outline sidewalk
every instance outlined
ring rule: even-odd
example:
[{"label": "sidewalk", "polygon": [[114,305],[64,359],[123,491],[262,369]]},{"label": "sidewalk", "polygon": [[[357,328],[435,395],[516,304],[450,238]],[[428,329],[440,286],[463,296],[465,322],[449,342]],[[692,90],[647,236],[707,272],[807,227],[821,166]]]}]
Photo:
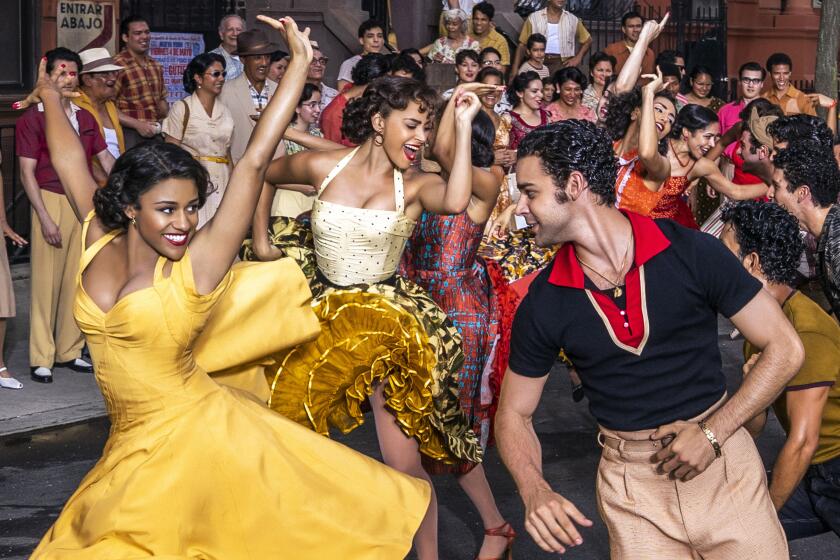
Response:
[{"label": "sidewalk", "polygon": [[43,384],[32,381],[29,375],[28,350],[30,289],[28,264],[13,266],[12,272],[17,308],[17,317],[7,320],[7,329],[5,351],[6,364],[10,372],[25,386],[19,390],[0,389],[0,439],[15,435],[84,421],[105,415],[104,403],[93,376],[64,369],[54,369],[54,383]]}]

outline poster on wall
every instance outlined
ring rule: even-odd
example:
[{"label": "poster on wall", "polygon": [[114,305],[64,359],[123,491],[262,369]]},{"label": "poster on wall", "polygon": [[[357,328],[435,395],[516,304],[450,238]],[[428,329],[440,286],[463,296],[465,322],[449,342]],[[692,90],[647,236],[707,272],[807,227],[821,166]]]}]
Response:
[{"label": "poster on wall", "polygon": [[162,65],[165,83],[168,90],[168,101],[171,105],[186,96],[182,79],[183,73],[191,59],[204,51],[204,40],[202,34],[190,33],[178,33],[152,32],[150,46],[149,55]]},{"label": "poster on wall", "polygon": [[57,45],[62,46],[77,52],[96,47],[104,47],[113,55],[117,53],[118,43],[118,31],[116,21],[116,13],[115,0],[90,0],[86,1],[72,0],[58,0],[56,4]]}]

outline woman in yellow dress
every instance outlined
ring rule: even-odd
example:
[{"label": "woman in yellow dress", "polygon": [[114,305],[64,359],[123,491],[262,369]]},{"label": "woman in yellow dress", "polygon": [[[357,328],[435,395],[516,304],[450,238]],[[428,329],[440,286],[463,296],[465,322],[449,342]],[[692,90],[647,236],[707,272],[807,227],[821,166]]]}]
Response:
[{"label": "woman in yellow dress", "polygon": [[236,167],[215,217],[197,232],[198,211],[207,197],[208,172],[183,149],[168,143],[139,146],[120,157],[105,187],[97,191],[78,141],[60,106],[60,91],[53,83],[63,70],[47,78],[41,65],[38,85],[28,101],[43,100],[47,122],[47,139],[56,169],[78,216],[86,216],[75,315],[86,335],[113,427],[101,458],[87,474],[33,554],[34,559],[198,558],[226,560],[245,559],[403,558],[430,502],[429,486],[318,435],[273,412],[248,393],[221,386],[207,375],[209,369],[236,368],[250,359],[244,353],[261,342],[240,337],[241,328],[275,340],[265,354],[311,338],[319,333],[303,274],[291,260],[231,267],[254,213],[264,173],[296,106],[312,56],[307,30],[301,33],[291,19],[259,18],[285,34],[293,55],[282,85],[265,110],[245,154]]},{"label": "woman in yellow dress", "polygon": [[[351,102],[345,111],[342,133],[359,147],[352,149],[302,152],[273,161],[265,177],[268,184],[319,184],[311,215],[311,233],[308,238],[274,237],[272,248],[263,228],[255,227],[254,247],[258,254],[280,254],[280,249],[292,249],[296,258],[308,256],[313,305],[321,323],[321,336],[279,356],[280,367],[272,380],[271,408],[327,436],[334,427],[346,433],[364,423],[364,407],[371,406],[384,462],[411,475],[429,479],[421,463],[421,454],[441,462],[481,461],[481,448],[459,404],[457,377],[463,361],[459,332],[422,288],[396,274],[401,255],[421,213],[456,214],[465,211],[472,192],[471,143],[472,120],[481,105],[473,92],[456,99],[456,151],[448,182],[436,175],[410,168],[427,139],[426,126],[431,124],[439,96],[424,84],[408,78],[383,77],[373,81],[362,96]],[[437,559],[437,512],[434,498],[414,544],[420,560]],[[273,193],[271,187],[263,191],[259,212],[265,225]]]}]

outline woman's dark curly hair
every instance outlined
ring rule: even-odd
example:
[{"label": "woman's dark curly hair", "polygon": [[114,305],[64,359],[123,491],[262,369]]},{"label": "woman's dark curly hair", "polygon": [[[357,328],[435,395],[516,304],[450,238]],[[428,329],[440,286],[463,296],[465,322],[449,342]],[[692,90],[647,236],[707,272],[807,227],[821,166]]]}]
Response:
[{"label": "woman's dark curly hair", "polygon": [[670,134],[671,137],[677,139],[681,137],[683,130],[687,130],[692,133],[705,128],[711,124],[719,122],[717,114],[709,108],[694,104],[687,104],[679,112]]},{"label": "woman's dark curly hair", "polygon": [[190,61],[183,73],[182,78],[184,89],[187,93],[191,94],[196,90],[196,84],[194,78],[197,75],[202,75],[215,63],[220,63],[224,70],[227,66],[224,58],[219,54],[207,52],[199,54]]},{"label": "woman's dark curly hair", "polygon": [[[603,120],[602,125],[611,139],[615,141],[622,140],[632,122],[631,115],[634,110],[641,107],[642,101],[641,88],[637,86],[631,90],[621,94],[609,96],[606,115]],[[676,107],[675,98],[668,92],[664,90],[657,93],[654,99],[661,98],[666,99]],[[667,137],[659,142],[659,152],[663,155],[667,153]]]},{"label": "woman's dark curly hair", "polygon": [[203,206],[206,200],[210,182],[208,174],[204,167],[184,149],[171,143],[142,143],[126,152],[117,159],[105,186],[94,192],[93,201],[96,214],[102,224],[108,229],[126,229],[130,221],[124,210],[131,205],[138,209],[140,196],[162,181],[172,178],[190,179],[195,183],[198,193],[198,207]]},{"label": "woman's dark curly hair", "polygon": [[756,253],[760,260],[761,269],[764,275],[770,282],[787,285],[792,287],[796,285],[798,278],[797,270],[804,245],[799,233],[799,227],[796,219],[784,209],[776,204],[757,201],[742,201],[723,208],[722,215],[723,222],[733,228],[739,247],[739,255],[741,259],[752,253]]},{"label": "woman's dark curly hair", "polygon": [[521,101],[518,95],[524,92],[532,81],[540,81],[540,87],[542,87],[542,81],[539,75],[534,71],[527,71],[519,74],[515,77],[506,91],[506,96],[510,105],[515,108]]},{"label": "woman's dark curly hair", "polygon": [[555,195],[558,202],[563,203],[569,199],[564,189],[572,171],[578,171],[588,180],[590,190],[600,198],[600,203],[607,206],[615,204],[615,186],[617,171],[617,160],[614,154],[611,141],[605,130],[588,121],[571,119],[540,127],[526,135],[518,146],[517,155],[519,160],[528,156],[536,156],[541,160],[542,168],[545,173],[552,177],[557,190]]},{"label": "woman's dark curly hair", "polygon": [[411,101],[419,104],[421,113],[429,112],[429,118],[434,119],[440,99],[435,91],[424,83],[412,79],[389,76],[383,76],[371,82],[362,96],[351,101],[344,110],[343,120],[341,130],[342,135],[355,144],[361,144],[373,136],[374,132],[371,119],[377,112],[385,118],[394,110],[400,111],[405,109]]},{"label": "woman's dark curly hair", "polygon": [[391,60],[388,56],[378,53],[370,53],[361,57],[351,71],[351,78],[354,85],[366,85],[375,79],[388,73],[391,67]]},{"label": "woman's dark curly hair", "polygon": [[472,124],[471,151],[472,165],[481,168],[487,168],[491,166],[494,160],[494,154],[495,128],[493,122],[485,112],[480,110],[473,119]]}]

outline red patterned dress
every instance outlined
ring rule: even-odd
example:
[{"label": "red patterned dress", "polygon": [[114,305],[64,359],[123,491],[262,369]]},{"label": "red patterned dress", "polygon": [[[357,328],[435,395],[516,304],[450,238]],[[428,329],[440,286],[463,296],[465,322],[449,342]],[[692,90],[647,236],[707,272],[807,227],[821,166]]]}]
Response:
[{"label": "red patterned dress", "polygon": [[[465,362],[458,375],[459,396],[461,407],[477,436],[482,447],[486,448],[491,439],[492,420],[501,386],[501,378],[507,365],[510,328],[515,310],[516,299],[496,264],[477,257],[478,248],[482,240],[484,224],[475,224],[465,212],[457,215],[445,216],[423,212],[401,261],[400,273],[421,286],[442,309],[461,335]],[[461,463],[453,466],[437,462],[424,464],[428,471],[436,473],[450,472],[465,473],[474,467],[474,463]]]}]

